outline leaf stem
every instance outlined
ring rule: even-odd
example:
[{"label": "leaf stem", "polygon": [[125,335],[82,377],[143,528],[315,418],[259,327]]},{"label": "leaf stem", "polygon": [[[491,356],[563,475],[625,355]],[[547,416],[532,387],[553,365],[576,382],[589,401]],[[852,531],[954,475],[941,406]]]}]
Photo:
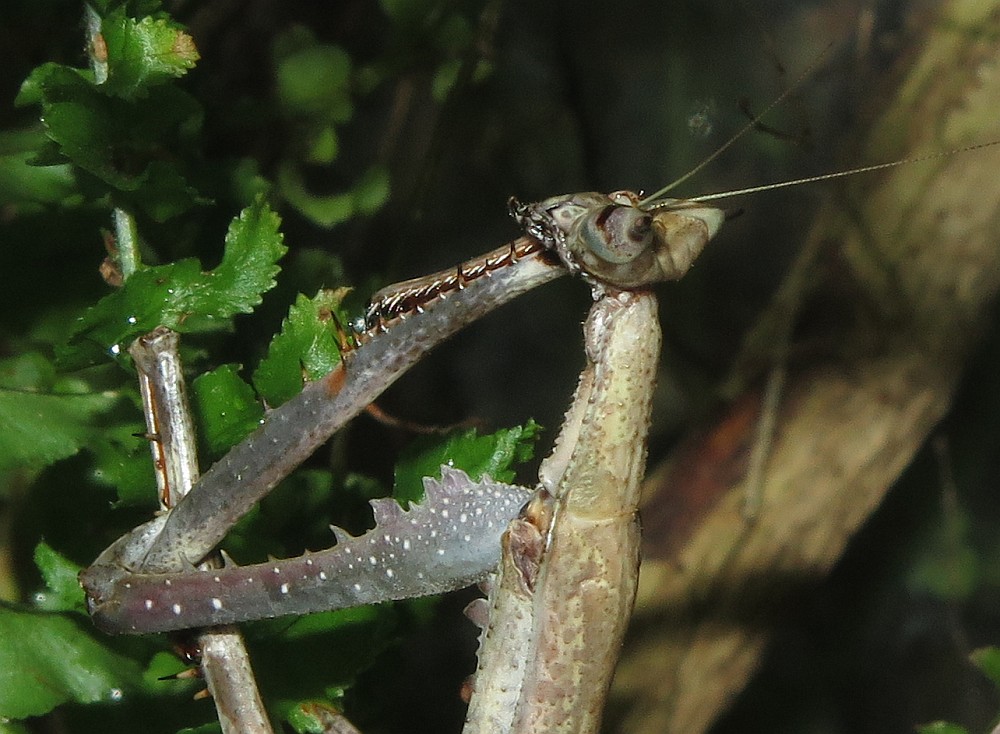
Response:
[{"label": "leaf stem", "polygon": [[121,207],[115,207],[113,211],[113,217],[116,242],[117,260],[123,279],[126,280],[139,269],[141,262],[139,247],[139,235],[134,216]]}]

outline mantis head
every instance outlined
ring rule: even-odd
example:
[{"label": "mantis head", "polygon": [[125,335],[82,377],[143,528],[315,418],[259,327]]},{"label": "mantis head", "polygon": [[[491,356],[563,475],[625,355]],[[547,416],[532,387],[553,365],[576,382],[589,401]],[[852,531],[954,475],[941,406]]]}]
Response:
[{"label": "mantis head", "polygon": [[720,228],[725,216],[722,210],[696,202],[672,199],[660,201],[648,207],[641,205],[638,195],[629,191],[617,191],[610,194],[591,192],[553,197],[536,204],[511,203],[512,214],[528,233],[555,251],[570,270],[594,281],[624,289],[643,287],[661,281],[678,279],[686,272],[707,243]]}]

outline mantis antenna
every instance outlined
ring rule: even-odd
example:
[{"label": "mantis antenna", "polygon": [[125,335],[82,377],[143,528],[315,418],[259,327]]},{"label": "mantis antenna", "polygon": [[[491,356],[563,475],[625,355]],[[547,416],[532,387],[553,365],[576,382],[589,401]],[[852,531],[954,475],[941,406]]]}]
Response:
[{"label": "mantis antenna", "polygon": [[[1000,140],[994,140],[986,142],[973,144],[949,150],[942,151],[875,164],[867,165],[850,169],[739,189],[691,197],[685,201],[700,202],[711,201],[748,194],[784,188],[810,183],[840,178],[868,172],[898,167],[904,165],[944,158],[953,155],[983,149],[1000,144]],[[669,202],[660,202],[649,208],[655,208],[669,205]]]},{"label": "mantis antenna", "polygon": [[[928,154],[858,167],[850,169],[739,189],[685,198],[685,202],[704,202],[829,180],[931,160],[990,147],[1000,144],[1000,139]],[[780,104],[808,78],[832,47],[832,42],[826,46],[785,91],[778,96],[716,150],[687,172],[667,185],[638,202],[639,208],[654,209],[674,205],[674,200],[656,201],[666,194],[701,171],[761,122],[768,113]]]},{"label": "mantis antenna", "polygon": [[644,207],[650,204],[692,177],[703,169],[736,143],[746,134],[757,126],[766,114],[783,102],[791,93],[800,88],[804,81],[810,76],[832,47],[832,42],[825,47],[784,92],[779,95],[716,150],[687,172],[662,188],[641,200],[639,206]]}]

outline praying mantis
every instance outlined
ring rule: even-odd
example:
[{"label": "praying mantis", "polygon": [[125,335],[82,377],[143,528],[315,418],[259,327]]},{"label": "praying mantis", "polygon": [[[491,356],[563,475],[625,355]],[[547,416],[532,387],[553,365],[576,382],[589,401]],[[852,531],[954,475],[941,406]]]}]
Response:
[{"label": "praying mantis", "polygon": [[[692,202],[670,200],[645,208],[631,192],[557,196],[535,205],[512,204],[512,212],[530,236],[445,273],[409,281],[376,293],[358,336],[359,345],[336,370],[269,415],[264,425],[208,472],[176,508],[118,540],[81,577],[95,622],[106,631],[138,633],[207,626],[439,593],[478,581],[497,564],[501,533],[528,497],[525,491],[472,480],[446,467],[441,482],[426,480],[426,502],[404,513],[391,499],[375,503],[376,528],[355,539],[334,528],[338,543],[332,550],[256,566],[195,569],[223,532],[280,478],[280,472],[301,460],[435,343],[500,303],[569,269],[592,282],[597,300],[584,330],[589,359],[555,451],[540,473],[540,487],[527,507],[545,507],[534,520],[521,520],[504,535],[505,558],[484,635],[481,678],[466,731],[496,731],[495,718],[510,713],[526,720],[506,722],[502,731],[595,731],[634,595],[638,571],[638,503],[659,340],[654,296],[626,291],[682,276],[724,221],[722,210]],[[590,644],[561,648],[588,673],[589,685],[570,687],[557,709],[539,685],[560,675],[541,660],[569,624],[580,634],[599,623],[611,624],[598,655]],[[500,610],[511,604],[535,608],[514,618],[534,621],[514,635],[527,665],[540,661],[515,687],[494,675],[502,666],[487,661],[509,657],[510,650],[490,648],[510,643],[510,614]],[[514,688],[523,690],[512,706],[505,702]],[[576,609],[569,616],[558,611],[563,604]],[[578,723],[570,712],[586,713]]]},{"label": "praying mantis", "polygon": [[[396,325],[396,327],[391,327],[389,328],[394,328],[402,326],[403,322],[400,322],[402,323]],[[496,257],[501,257],[501,255],[497,255]],[[386,310],[391,312],[391,309],[388,309]],[[392,331],[388,332],[386,333],[392,333],[390,332]],[[553,277],[557,277],[555,276],[553,275]],[[390,314],[389,314],[390,316],[392,315]],[[374,339],[373,342],[375,341]]]}]

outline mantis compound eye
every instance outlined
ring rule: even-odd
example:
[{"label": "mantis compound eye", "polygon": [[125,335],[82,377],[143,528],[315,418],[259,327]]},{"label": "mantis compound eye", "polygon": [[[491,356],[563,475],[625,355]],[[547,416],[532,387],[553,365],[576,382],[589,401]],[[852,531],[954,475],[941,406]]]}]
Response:
[{"label": "mantis compound eye", "polygon": [[580,234],[583,245],[592,253],[605,262],[617,265],[630,263],[650,248],[655,237],[652,227],[653,217],[648,213],[632,206],[619,206],[611,205],[603,208],[586,216],[581,225]]},{"label": "mantis compound eye", "polygon": [[566,246],[580,270],[590,279],[622,289],[642,288],[661,281],[678,279],[688,270],[696,257],[721,226],[725,216],[721,210],[692,201],[670,200],[646,209],[639,206],[638,197],[628,192],[617,192],[606,197],[602,206],[595,206],[578,219],[566,238]]}]

